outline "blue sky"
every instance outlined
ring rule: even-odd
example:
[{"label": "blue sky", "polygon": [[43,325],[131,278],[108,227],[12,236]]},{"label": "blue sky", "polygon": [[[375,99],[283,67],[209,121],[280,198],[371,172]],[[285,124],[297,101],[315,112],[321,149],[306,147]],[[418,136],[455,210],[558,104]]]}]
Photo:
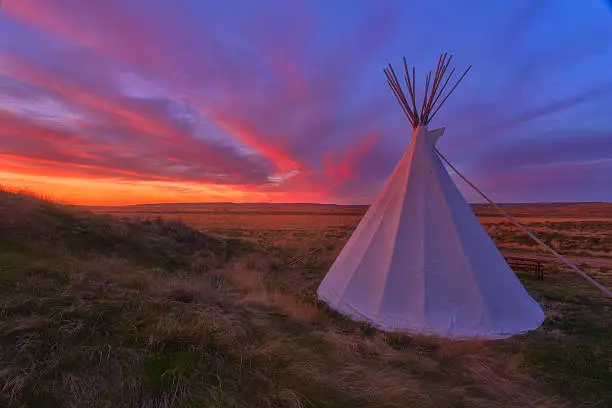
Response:
[{"label": "blue sky", "polygon": [[[110,204],[158,201],[309,201],[351,203],[368,203],[392,170],[410,138],[410,126],[387,87],[382,69],[390,62],[399,66],[404,55],[416,69],[421,86],[427,71],[434,68],[440,52],[449,51],[459,72],[471,63],[473,69],[430,126],[448,128],[438,147],[452,162],[496,201],[612,201],[612,16],[608,2],[596,0],[492,1],[287,1],[6,0],[0,20],[0,183],[23,186],[49,193],[68,202]],[[469,200],[475,196],[458,182]]]}]

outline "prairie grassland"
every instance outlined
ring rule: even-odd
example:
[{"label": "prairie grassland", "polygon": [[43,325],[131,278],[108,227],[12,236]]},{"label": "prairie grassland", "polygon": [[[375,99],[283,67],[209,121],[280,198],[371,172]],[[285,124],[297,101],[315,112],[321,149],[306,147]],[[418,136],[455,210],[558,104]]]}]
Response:
[{"label": "prairie grassland", "polygon": [[[239,227],[227,216],[225,225],[204,215],[182,222],[173,214],[122,219],[59,206],[19,194],[0,191],[0,274],[0,406],[15,407],[540,407],[602,407],[611,405],[612,303],[573,275],[556,265],[542,282],[520,274],[527,288],[546,310],[548,319],[539,330],[507,340],[455,342],[433,338],[383,333],[337,315],[316,301],[313,292],[349,234],[354,223],[323,215],[292,215],[292,222],[275,217],[251,222],[268,228]],[[557,245],[566,245],[565,239],[572,240],[571,250],[602,254],[611,249],[588,240],[600,234],[598,226],[550,227],[563,235]],[[522,251],[525,245],[507,225],[488,225],[498,245]],[[300,262],[288,265],[296,256],[304,256]],[[609,238],[609,230],[601,230],[601,236]],[[535,226],[546,233],[549,225]]]},{"label": "prairie grassland", "polygon": [[[281,247],[297,256],[322,246],[333,247],[337,252],[328,255],[332,261],[352,232],[365,212],[364,206],[354,208],[315,206],[304,206],[297,208],[283,208],[281,204],[267,209],[270,205],[258,206],[254,204],[245,207],[226,205],[218,207],[211,205],[200,207],[193,205],[186,208],[176,204],[170,206],[156,205],[149,212],[145,206],[121,207],[97,207],[96,212],[140,219],[155,217],[182,221],[191,227],[210,234],[247,239],[265,246]],[[568,259],[604,279],[612,278],[612,205],[604,203],[572,204],[522,204],[504,206],[517,220],[556,250],[564,254]],[[560,267],[553,256],[493,209],[478,204],[474,210],[502,253],[509,256],[523,256],[541,260],[549,264],[548,270],[554,271]]]}]

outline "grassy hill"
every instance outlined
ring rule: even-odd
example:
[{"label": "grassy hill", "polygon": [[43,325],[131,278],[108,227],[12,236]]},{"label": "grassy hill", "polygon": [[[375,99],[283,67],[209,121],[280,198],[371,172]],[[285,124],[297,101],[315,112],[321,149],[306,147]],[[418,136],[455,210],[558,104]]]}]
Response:
[{"label": "grassy hill", "polygon": [[26,195],[0,190],[0,407],[497,407],[611,406],[612,402],[610,357],[612,353],[612,304],[592,289],[561,270],[540,282],[523,275],[525,284],[547,311],[547,324],[534,333],[499,342],[457,342],[423,337],[386,334],[342,318],[314,301],[314,290],[343,242],[333,233],[322,238],[323,251],[307,256],[298,266],[286,267],[297,251],[283,246],[264,246],[254,240],[235,239],[197,232],[180,222],[157,219],[121,219],[57,205]]}]

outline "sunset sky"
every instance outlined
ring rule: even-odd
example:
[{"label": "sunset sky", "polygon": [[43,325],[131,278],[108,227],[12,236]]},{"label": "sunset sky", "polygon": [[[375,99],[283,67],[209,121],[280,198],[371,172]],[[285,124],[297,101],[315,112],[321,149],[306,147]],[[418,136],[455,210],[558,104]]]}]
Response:
[{"label": "sunset sky", "polygon": [[[106,205],[163,202],[232,201],[368,203],[390,173],[408,144],[411,128],[387,87],[382,69],[390,62],[399,67],[403,55],[417,68],[417,81],[435,66],[440,52],[451,51],[458,71],[472,63],[473,69],[429,127],[447,126],[438,148],[480,188],[498,202],[555,201],[612,201],[612,15],[609,3],[602,0],[427,1],[147,0],[3,0],[0,18],[0,184],[30,188],[63,202]],[[458,181],[460,187],[470,201],[476,197]]]}]

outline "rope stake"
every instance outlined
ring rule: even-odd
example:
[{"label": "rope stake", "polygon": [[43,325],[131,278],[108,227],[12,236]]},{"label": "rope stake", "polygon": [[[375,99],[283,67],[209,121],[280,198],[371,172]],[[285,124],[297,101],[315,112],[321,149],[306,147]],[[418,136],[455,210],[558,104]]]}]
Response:
[{"label": "rope stake", "polygon": [[498,206],[456,169],[444,155],[443,155],[434,147],[435,151],[438,155],[458,176],[478,193],[482,197],[486,200],[496,209],[501,213],[512,223],[520,229],[536,242],[545,248],[566,265],[604,293],[610,297],[612,297],[612,291],[611,291],[591,277],[589,275],[545,243],[533,234],[526,228],[500,207]]}]

